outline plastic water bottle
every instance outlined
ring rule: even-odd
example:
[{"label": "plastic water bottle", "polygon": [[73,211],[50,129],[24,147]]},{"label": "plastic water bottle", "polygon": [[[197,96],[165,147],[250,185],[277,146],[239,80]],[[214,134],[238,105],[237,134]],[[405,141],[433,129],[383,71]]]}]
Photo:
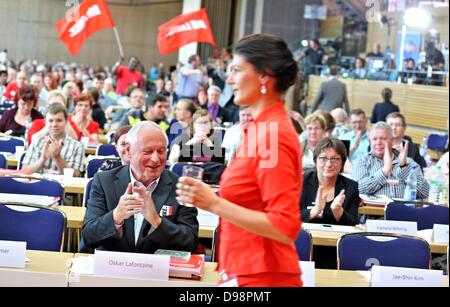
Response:
[{"label": "plastic water bottle", "polygon": [[428,150],[428,145],[427,147],[428,141],[428,140],[427,136],[423,136],[419,151],[420,156],[424,158],[426,157]]},{"label": "plastic water bottle", "polygon": [[445,195],[444,197],[446,185],[446,177],[443,173],[440,165],[435,166],[437,167],[432,168],[429,183],[430,187],[429,198],[429,202],[436,204],[444,204],[445,200]]},{"label": "plastic water bottle", "polygon": [[408,201],[412,201],[416,200],[417,196],[417,182],[416,169],[417,169],[416,165],[413,165],[410,172],[407,180],[403,198]]}]

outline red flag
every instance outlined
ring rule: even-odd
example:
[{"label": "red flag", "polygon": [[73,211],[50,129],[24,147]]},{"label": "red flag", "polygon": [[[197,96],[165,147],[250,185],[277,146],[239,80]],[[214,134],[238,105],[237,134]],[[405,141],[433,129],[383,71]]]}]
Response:
[{"label": "red flag", "polygon": [[78,53],[86,39],[95,32],[107,28],[113,28],[115,25],[105,1],[103,0],[86,0],[74,9],[78,18],[71,20],[67,18],[62,19],[55,24],[55,26],[59,34],[59,38],[66,46],[70,53],[74,56]]},{"label": "red flag", "polygon": [[164,55],[176,51],[183,46],[193,42],[199,42],[210,43],[216,50],[216,46],[209,19],[205,9],[200,9],[202,10],[186,14],[180,15],[159,27],[158,42],[160,53]]}]

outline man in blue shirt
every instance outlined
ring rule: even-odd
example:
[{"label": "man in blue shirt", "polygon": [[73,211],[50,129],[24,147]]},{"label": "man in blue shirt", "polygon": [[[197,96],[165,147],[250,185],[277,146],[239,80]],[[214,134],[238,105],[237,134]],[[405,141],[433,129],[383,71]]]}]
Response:
[{"label": "man in blue shirt", "polygon": [[370,144],[369,141],[369,134],[367,130],[367,126],[368,120],[365,113],[362,109],[356,109],[351,112],[350,119],[352,130],[341,137],[341,140],[346,140],[350,141],[349,160],[352,162],[356,160],[360,156],[368,152]]},{"label": "man in blue shirt", "polygon": [[195,99],[200,88],[203,83],[204,79],[203,74],[198,68],[201,62],[199,55],[192,55],[189,59],[189,64],[182,67],[180,70],[177,89],[176,90],[179,99]]}]

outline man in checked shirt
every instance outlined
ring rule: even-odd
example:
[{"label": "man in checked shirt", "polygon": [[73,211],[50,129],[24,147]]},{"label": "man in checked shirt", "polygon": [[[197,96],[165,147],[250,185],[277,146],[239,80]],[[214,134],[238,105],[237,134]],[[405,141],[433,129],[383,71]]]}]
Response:
[{"label": "man in checked shirt", "polygon": [[402,148],[398,151],[392,148],[392,130],[390,126],[384,122],[379,122],[372,126],[369,137],[371,151],[361,156],[354,162],[352,172],[352,179],[358,182],[360,193],[370,195],[385,195],[391,198],[403,198],[406,182],[409,174],[413,169],[413,165],[417,166],[415,169],[417,178],[417,199],[425,199],[429,193],[429,186],[416,162],[407,156],[408,148],[408,142],[405,142]]}]

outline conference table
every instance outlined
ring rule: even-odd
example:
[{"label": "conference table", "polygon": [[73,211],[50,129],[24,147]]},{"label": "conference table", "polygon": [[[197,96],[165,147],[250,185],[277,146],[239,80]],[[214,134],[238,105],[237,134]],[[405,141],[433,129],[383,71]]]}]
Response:
[{"label": "conference table", "polygon": [[67,287],[67,277],[71,264],[71,260],[73,257],[73,253],[52,252],[27,250],[26,253],[28,260],[24,269],[6,268],[0,268],[0,287]]},{"label": "conference table", "polygon": [[[174,278],[170,278],[169,281],[160,281],[124,278],[118,278],[102,277],[96,276],[89,272],[78,273],[71,270],[73,258],[89,257],[89,255],[68,253],[26,250],[26,255],[28,260],[24,269],[4,268],[0,268],[0,287],[103,287],[107,286],[130,287],[135,287],[139,286],[148,287],[215,287],[219,279],[219,275],[216,271],[216,263],[207,262],[205,265],[205,275],[199,280],[193,280]],[[315,287],[370,287],[370,275],[366,272],[335,270],[315,269]],[[449,283],[448,276],[443,276],[443,286],[448,287]]]}]

